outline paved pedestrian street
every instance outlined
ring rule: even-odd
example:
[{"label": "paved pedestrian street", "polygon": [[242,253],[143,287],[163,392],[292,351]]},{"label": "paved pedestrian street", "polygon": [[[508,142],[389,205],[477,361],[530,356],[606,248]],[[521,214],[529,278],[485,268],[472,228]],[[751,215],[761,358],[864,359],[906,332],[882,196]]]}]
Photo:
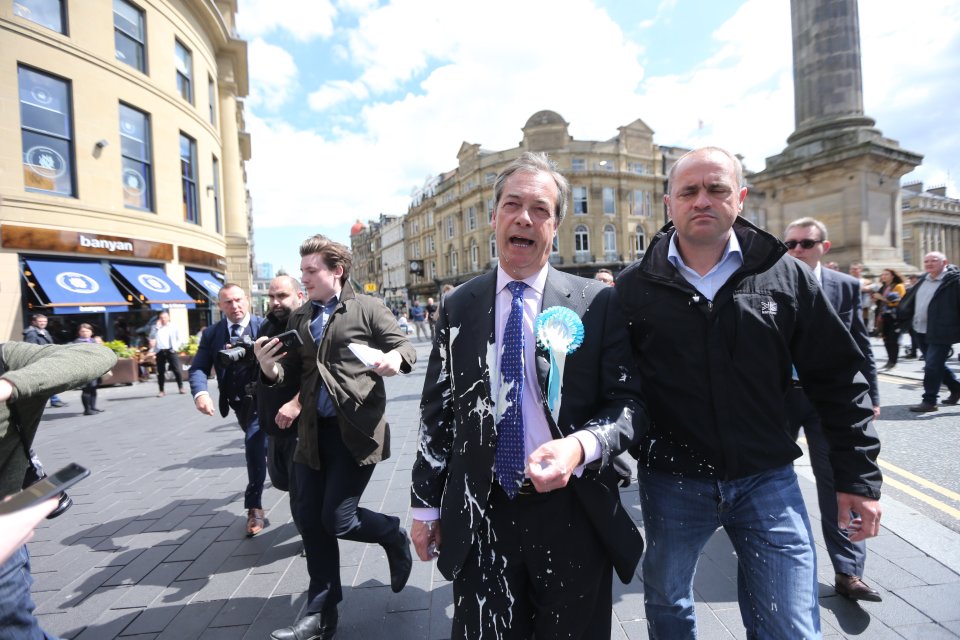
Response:
[{"label": "paved pedestrian street", "polygon": [[[233,419],[199,415],[188,394],[157,398],[155,381],[100,390],[100,405],[106,413],[83,417],[78,390],[62,395],[71,405],[46,412],[35,446],[49,472],[73,460],[91,469],[92,475],[69,491],[76,504],[63,516],[43,524],[30,544],[38,616],[47,632],[71,639],[204,640],[263,639],[274,629],[292,624],[304,605],[308,573],[286,495],[268,485],[263,498],[269,526],[255,538],[246,538],[243,499],[246,476],[241,432]],[[816,494],[806,459],[797,464],[817,538],[823,632],[826,638],[959,638],[960,630],[960,534],[885,496],[882,534],[869,542],[867,581],[882,592],[883,603],[858,605],[833,594],[833,572],[820,539]],[[392,594],[385,556],[380,546],[341,542],[341,562],[344,593],[337,639],[423,640],[449,638],[453,590],[431,564],[416,561],[406,590]],[[417,344],[420,360],[413,374],[387,379],[393,457],[378,465],[361,505],[409,520],[409,474],[416,452],[419,398],[428,351],[426,341]],[[696,581],[700,638],[745,638],[736,601],[736,558],[724,533],[718,532],[704,551]],[[614,638],[647,638],[639,576],[628,586],[615,581]],[[623,492],[624,502],[640,522],[635,484]]]}]

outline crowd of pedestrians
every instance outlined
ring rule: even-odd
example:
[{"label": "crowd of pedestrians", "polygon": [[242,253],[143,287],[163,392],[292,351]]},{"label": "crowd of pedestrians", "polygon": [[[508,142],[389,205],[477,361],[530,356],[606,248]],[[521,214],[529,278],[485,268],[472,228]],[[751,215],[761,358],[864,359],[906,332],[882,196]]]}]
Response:
[{"label": "crowd of pedestrians", "polygon": [[[846,275],[824,257],[832,248],[826,225],[813,217],[791,221],[779,238],[740,217],[748,192],[739,158],[717,147],[691,150],[671,167],[664,200],[670,220],[649,243],[643,257],[618,274],[601,268],[589,280],[558,270],[548,260],[570,199],[570,185],[544,154],[525,153],[496,176],[493,219],[498,267],[394,313],[379,299],[353,290],[349,248],[318,234],[300,243],[300,279],[281,274],[270,282],[266,318],[255,315],[243,287],[227,282],[216,296],[221,318],[203,331],[188,374],[191,397],[200,415],[233,415],[243,435],[247,473],[243,509],[248,537],[270,526],[261,504],[265,481],[289,493],[293,521],[302,538],[307,572],[305,609],[270,635],[276,640],[335,637],[341,600],[339,540],[379,545],[384,550],[394,593],[406,587],[415,555],[436,566],[453,585],[453,638],[609,638],[614,577],[628,583],[642,563],[645,614],[651,638],[696,638],[697,626],[693,582],[701,552],[717,528],[726,530],[737,553],[740,613],[749,637],[820,637],[820,624],[813,533],[793,466],[801,429],[809,446],[825,543],[835,572],[835,591],[850,600],[880,601],[865,577],[868,539],[878,534],[881,518],[878,419],[881,411],[877,374],[914,353],[924,359],[924,393],[911,411],[927,413],[960,401],[960,383],[946,363],[960,337],[960,273],[941,252],[929,252],[915,283],[889,267],[870,279],[859,262]],[[0,496],[22,489],[43,409],[66,406],[57,393],[79,386],[85,415],[97,415],[97,380],[117,361],[88,324],[78,325],[75,343],[55,346],[45,315],[35,314],[20,343],[0,344]],[[411,372],[417,360],[413,341],[431,341],[421,399],[419,445],[410,480],[411,532],[400,518],[359,506],[376,465],[391,456],[384,377]],[[0,630],[17,630],[16,638],[43,637],[32,612],[26,540],[35,525],[59,506],[52,500],[0,518],[8,533],[0,550]],[[179,356],[189,335],[163,310],[146,325],[161,398],[169,370],[180,393],[186,393]],[[637,458],[643,537],[620,503],[620,454]],[[882,367],[873,361],[870,336],[881,337],[887,355]]]}]

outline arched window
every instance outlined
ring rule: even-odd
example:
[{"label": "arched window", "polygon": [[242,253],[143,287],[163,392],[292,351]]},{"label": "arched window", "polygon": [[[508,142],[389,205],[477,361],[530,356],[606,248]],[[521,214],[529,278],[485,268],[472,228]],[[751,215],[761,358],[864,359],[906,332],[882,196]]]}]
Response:
[{"label": "arched window", "polygon": [[470,263],[471,271],[475,271],[479,269],[479,248],[477,243],[475,239],[471,239],[470,246]]},{"label": "arched window", "polygon": [[616,253],[616,232],[614,226],[607,224],[604,228],[603,240],[605,253]]},{"label": "arched window", "polygon": [[634,236],[634,253],[636,257],[640,257],[645,250],[645,236],[644,232],[642,228],[638,227]]},{"label": "arched window", "polygon": [[574,236],[575,242],[575,251],[580,252],[587,252],[590,250],[589,241],[589,233],[586,225],[578,225],[575,230]]}]

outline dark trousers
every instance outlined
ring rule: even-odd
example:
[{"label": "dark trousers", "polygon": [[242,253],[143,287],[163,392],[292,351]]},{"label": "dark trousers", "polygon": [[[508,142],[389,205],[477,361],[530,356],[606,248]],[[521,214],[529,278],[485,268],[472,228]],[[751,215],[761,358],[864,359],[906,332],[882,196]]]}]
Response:
[{"label": "dark trousers", "polygon": [[181,364],[177,352],[171,349],[166,349],[156,351],[156,364],[158,385],[160,392],[164,392],[166,370],[168,363],[176,381],[178,389],[182,389],[183,383],[183,377]]},{"label": "dark trousers", "polygon": [[252,424],[248,426],[245,432],[245,454],[248,477],[248,484],[245,491],[244,509],[262,508],[261,498],[266,477],[267,458],[267,445],[268,439],[266,433],[260,429],[255,419]]},{"label": "dark trousers", "polygon": [[924,390],[922,401],[936,406],[942,383],[946,385],[951,394],[960,394],[960,382],[950,368],[945,365],[950,352],[951,344],[931,344],[926,341],[926,334],[918,333],[919,347],[924,356],[924,378],[923,382]]},{"label": "dark trousers", "polygon": [[85,411],[91,411],[96,409],[97,392],[98,384],[98,379],[93,379],[81,388],[81,399],[82,405]]},{"label": "dark trousers", "polygon": [[[845,533],[839,529],[837,499],[833,469],[829,460],[830,447],[823,430],[821,419],[801,388],[793,388],[788,392],[786,407],[792,431],[792,435],[796,440],[801,425],[807,441],[812,469],[814,474],[821,517],[821,525],[826,547],[836,573],[863,577],[866,557],[866,542],[851,542]],[[867,429],[874,430],[872,421]]]},{"label": "dark trousers", "polygon": [[307,614],[315,614],[334,607],[342,600],[338,539],[369,543],[390,544],[398,540],[400,523],[398,519],[357,506],[374,470],[374,465],[359,466],[343,443],[336,420],[320,418],[317,433],[322,468],[317,470],[298,462],[294,463],[294,482],[296,486],[297,500],[295,506],[305,549],[309,578]]},{"label": "dark trousers", "polygon": [[885,315],[881,323],[881,331],[884,344],[887,355],[887,365],[893,366],[898,362],[900,333],[895,320],[893,316]]},{"label": "dark trousers", "polygon": [[272,436],[268,438],[267,453],[267,471],[273,486],[279,490],[288,492],[294,524],[300,532],[296,503],[298,497],[296,484],[293,479],[294,473],[294,456],[298,439],[294,436]]},{"label": "dark trousers", "polygon": [[611,637],[612,565],[574,491],[570,487],[544,494],[520,494],[511,501],[495,483],[484,519],[479,524],[470,553],[453,583],[454,609],[452,639],[474,639],[493,637],[503,640],[556,639],[598,639]]}]

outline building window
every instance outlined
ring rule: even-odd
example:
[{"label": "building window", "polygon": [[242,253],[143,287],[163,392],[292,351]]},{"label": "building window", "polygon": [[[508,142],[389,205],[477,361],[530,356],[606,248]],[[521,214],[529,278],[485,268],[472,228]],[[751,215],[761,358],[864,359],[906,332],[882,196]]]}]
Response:
[{"label": "building window", "polygon": [[177,90],[183,99],[192,104],[193,104],[192,76],[192,53],[179,40],[175,40],[175,58]]},{"label": "building window", "polygon": [[435,245],[435,240],[433,235],[431,235],[426,237],[427,251],[428,254],[436,254]]},{"label": "building window", "polygon": [[451,240],[454,236],[455,232],[455,222],[452,215],[446,218],[446,238]]},{"label": "building window", "polygon": [[589,233],[587,227],[584,225],[578,225],[575,230],[574,238],[575,240],[575,252],[587,252],[590,250],[589,243]]},{"label": "building window", "polygon": [[492,224],[493,217],[495,209],[495,198],[492,197],[487,200],[487,210],[488,224]]},{"label": "building window", "polygon": [[602,187],[603,213],[608,215],[616,213],[616,189],[613,187]]},{"label": "building window", "polygon": [[458,252],[455,250],[451,250],[449,258],[450,272],[453,276],[454,275],[458,274]]},{"label": "building window", "polygon": [[21,17],[62,34],[67,35],[65,9],[63,0],[13,0],[13,11],[16,16]]},{"label": "building window", "polygon": [[152,168],[150,122],[149,116],[144,112],[121,103],[119,107],[121,151],[122,159],[122,187],[125,207],[153,211],[152,188]]},{"label": "building window", "polygon": [[197,195],[196,141],[181,132],[180,137],[180,153],[183,199],[184,221],[200,225],[200,216]]},{"label": "building window", "polygon": [[581,215],[586,215],[588,212],[588,192],[586,187],[574,186],[572,190],[573,196],[574,214]]},{"label": "building window", "polygon": [[628,163],[628,171],[632,173],[643,175],[648,174],[647,166],[643,163],[636,162]]},{"label": "building window", "polygon": [[436,266],[436,260],[431,260],[428,264],[428,270],[427,277],[432,280],[436,278],[437,271]]},{"label": "building window", "polygon": [[553,237],[551,250],[551,254],[559,254],[560,252],[559,236],[555,233]]},{"label": "building window", "polygon": [[484,185],[491,185],[495,182],[497,174],[494,172],[489,172],[485,174],[484,181]]},{"label": "building window", "polygon": [[434,216],[432,211],[431,211],[427,213],[427,226],[429,227],[433,227],[434,223]]},{"label": "building window", "polygon": [[491,260],[494,260],[498,258],[498,255],[496,239],[496,234],[491,232],[489,240],[489,251]]},{"label": "building window", "polygon": [[27,191],[44,192],[69,196],[75,196],[74,177],[74,155],[72,135],[71,86],[68,81],[20,66],[18,72],[24,176],[24,184]]},{"label": "building window", "polygon": [[640,189],[632,191],[631,200],[631,214],[637,216],[647,217],[652,214],[651,197],[651,193]]},{"label": "building window", "polygon": [[477,226],[477,222],[476,207],[472,206],[467,209],[467,230],[472,231],[476,230]]},{"label": "building window", "polygon": [[605,254],[616,254],[616,233],[613,225],[606,225],[604,228],[603,240],[604,250]]},{"label": "building window", "polygon": [[115,47],[116,59],[146,74],[145,41],[146,37],[145,26],[145,15],[143,10],[124,0],[113,0]]},{"label": "building window", "polygon": [[572,171],[577,172],[581,172],[586,170],[586,164],[584,158],[573,158],[571,166],[572,167]]},{"label": "building window", "polygon": [[470,252],[471,270],[475,271],[479,270],[479,247],[475,239],[471,239],[470,248]]},{"label": "building window", "polygon": [[208,76],[208,86],[209,108],[209,120],[211,124],[216,125],[216,104],[217,100],[216,93],[216,86],[212,76]]},{"label": "building window", "polygon": [[216,156],[212,156],[213,188],[215,227],[216,233],[222,234],[223,230],[220,201],[221,201],[220,188],[219,165],[219,161]]},{"label": "building window", "polygon": [[639,258],[645,250],[645,236],[644,232],[642,228],[638,227],[634,236],[634,252],[635,256]]}]

